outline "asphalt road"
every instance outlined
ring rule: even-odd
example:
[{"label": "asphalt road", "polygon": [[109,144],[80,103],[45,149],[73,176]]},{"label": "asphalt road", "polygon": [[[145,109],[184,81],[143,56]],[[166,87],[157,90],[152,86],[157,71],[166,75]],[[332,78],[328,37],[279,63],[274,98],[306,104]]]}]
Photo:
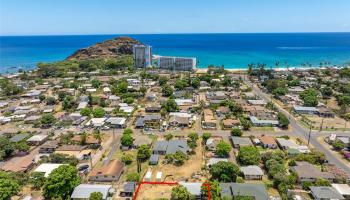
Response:
[{"label": "asphalt road", "polygon": [[[311,133],[310,140],[310,144],[314,147],[322,152],[324,152],[329,163],[333,164],[341,168],[342,169],[350,176],[350,165],[336,157],[332,151],[321,144],[317,139],[317,137],[321,134],[325,134],[318,131],[312,131]],[[291,133],[296,136],[300,137],[308,141],[309,135],[309,130],[304,127],[298,123],[296,119],[287,111],[277,104],[275,102],[275,104],[279,111],[286,115],[289,119],[291,128],[292,128]],[[260,89],[245,78],[245,83],[251,87],[254,93],[267,102],[268,102],[272,101],[271,97],[265,93],[263,93]]]}]

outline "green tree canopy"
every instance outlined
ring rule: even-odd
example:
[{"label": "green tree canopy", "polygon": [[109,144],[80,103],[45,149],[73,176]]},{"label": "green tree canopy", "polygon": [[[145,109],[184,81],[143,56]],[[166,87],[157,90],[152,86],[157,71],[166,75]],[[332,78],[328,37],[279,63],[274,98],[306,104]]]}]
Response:
[{"label": "green tree canopy", "polygon": [[173,99],[169,99],[161,106],[168,112],[175,112],[179,110],[179,108],[175,101]]},{"label": "green tree canopy", "polygon": [[40,121],[42,125],[42,126],[46,127],[50,127],[51,126],[56,122],[56,118],[52,115],[54,114],[48,113],[47,114],[43,114]]},{"label": "green tree canopy", "polygon": [[133,144],[134,139],[133,138],[131,134],[123,134],[123,136],[121,138],[121,144],[124,146],[132,146]]},{"label": "green tree canopy", "polygon": [[73,166],[67,165],[63,165],[53,170],[47,178],[45,182],[43,190],[43,194],[45,198],[51,198],[49,199],[55,198],[68,199],[73,191],[75,187],[79,185],[81,180],[80,179],[77,169]]},{"label": "green tree canopy", "polygon": [[179,150],[178,151],[177,150],[173,156],[174,161],[175,165],[183,165],[184,163],[188,158],[187,154]]},{"label": "green tree canopy", "polygon": [[284,113],[279,112],[277,117],[278,117],[279,124],[282,128],[287,129],[288,129],[288,127],[290,123],[289,119],[283,114]]},{"label": "green tree canopy", "polygon": [[80,110],[80,114],[83,116],[90,116],[91,112],[90,108],[83,108]]},{"label": "green tree canopy", "polygon": [[147,145],[141,145],[138,149],[137,154],[137,158],[143,161],[147,160],[151,155],[151,150],[149,146]]},{"label": "green tree canopy", "polygon": [[238,128],[233,128],[231,131],[231,135],[234,136],[236,136],[241,137],[243,134],[242,130]]},{"label": "green tree canopy", "polygon": [[103,108],[99,107],[98,107],[94,109],[93,109],[92,113],[93,117],[97,118],[101,118],[105,116],[105,110]]},{"label": "green tree canopy", "polygon": [[205,144],[210,137],[211,137],[211,133],[207,132],[204,132],[202,136],[203,143]]},{"label": "green tree canopy", "polygon": [[240,163],[240,164],[245,165],[258,165],[261,159],[259,150],[256,147],[252,146],[243,146],[242,148],[241,146],[237,157]]},{"label": "green tree canopy", "polygon": [[89,200],[103,200],[103,194],[100,192],[92,192],[90,195]]},{"label": "green tree canopy", "polygon": [[173,88],[170,86],[166,84],[165,83],[162,87],[162,94],[163,96],[168,97],[172,95],[173,93]]},{"label": "green tree canopy", "polygon": [[230,162],[221,161],[211,166],[210,171],[211,176],[212,174],[212,179],[221,182],[235,182],[238,175],[240,171],[237,165],[234,164]]},{"label": "green tree canopy", "polygon": [[227,157],[229,156],[229,152],[230,152],[232,148],[230,144],[224,141],[221,141],[217,144],[216,149],[216,154],[220,157]]},{"label": "green tree canopy", "polygon": [[18,182],[11,177],[5,172],[1,172],[0,170],[0,199],[7,200],[9,199],[13,196],[17,194],[20,190],[20,186]]},{"label": "green tree canopy", "polygon": [[171,200],[191,200],[193,198],[191,194],[189,192],[184,186],[180,185],[177,186],[172,189],[171,198]]},{"label": "green tree canopy", "polygon": [[307,89],[300,93],[300,97],[304,102],[304,106],[317,106],[318,104],[318,98],[317,91],[315,89],[311,88]]},{"label": "green tree canopy", "polygon": [[13,144],[8,138],[4,136],[0,136],[0,161],[1,161],[6,158],[7,158],[12,155],[15,150],[15,146]]},{"label": "green tree canopy", "polygon": [[127,173],[126,180],[126,181],[133,182],[139,182],[140,178],[139,174],[135,172],[133,172],[128,174]]}]

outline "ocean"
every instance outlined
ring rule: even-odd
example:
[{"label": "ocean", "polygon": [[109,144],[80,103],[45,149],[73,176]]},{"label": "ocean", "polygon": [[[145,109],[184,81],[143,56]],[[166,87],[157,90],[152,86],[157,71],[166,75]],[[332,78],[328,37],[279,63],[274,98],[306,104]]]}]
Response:
[{"label": "ocean", "polygon": [[[206,68],[209,64],[218,65],[223,65],[228,69],[237,69],[246,68],[249,63],[265,63],[269,67],[277,68],[294,67],[319,67],[321,62],[339,66],[350,63],[350,33],[234,33],[232,34],[147,34],[123,35],[124,36],[129,36],[153,47],[153,54],[159,55],[196,57],[198,61],[198,68]],[[86,47],[121,35],[76,35],[72,36],[0,36],[0,73],[17,71],[19,68],[26,69],[33,69],[38,62],[48,62],[59,61],[64,59],[78,49]]]}]

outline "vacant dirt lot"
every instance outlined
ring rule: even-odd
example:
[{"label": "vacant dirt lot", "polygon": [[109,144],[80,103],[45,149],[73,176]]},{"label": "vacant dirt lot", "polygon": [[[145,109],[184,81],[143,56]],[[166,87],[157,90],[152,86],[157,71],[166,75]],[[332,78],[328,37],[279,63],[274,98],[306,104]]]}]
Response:
[{"label": "vacant dirt lot", "polygon": [[181,166],[177,166],[170,164],[163,164],[162,162],[164,158],[160,159],[160,161],[158,165],[152,168],[151,167],[152,173],[152,181],[155,181],[155,176],[158,171],[162,172],[162,182],[166,176],[167,177],[165,181],[174,181],[195,180],[201,180],[198,178],[199,179],[194,179],[191,177],[195,174],[201,173],[201,169],[204,164],[203,152],[202,149],[203,149],[202,145],[198,140],[198,145],[196,149],[196,154],[192,155],[190,155],[188,160]]},{"label": "vacant dirt lot", "polygon": [[[322,128],[323,130],[338,129],[344,129],[345,127],[348,129],[350,128],[350,123],[345,121],[344,119],[337,117],[333,117],[335,118],[323,118],[323,123]],[[312,121],[314,127],[318,127],[318,130],[322,122],[322,118],[314,115],[309,115],[311,116],[307,116],[307,119],[311,121]],[[346,122],[346,126],[345,125]]]},{"label": "vacant dirt lot", "polygon": [[137,200],[153,200],[157,199],[162,198],[170,199],[171,195],[171,189],[176,186],[160,185],[143,185],[140,190],[138,195]]}]

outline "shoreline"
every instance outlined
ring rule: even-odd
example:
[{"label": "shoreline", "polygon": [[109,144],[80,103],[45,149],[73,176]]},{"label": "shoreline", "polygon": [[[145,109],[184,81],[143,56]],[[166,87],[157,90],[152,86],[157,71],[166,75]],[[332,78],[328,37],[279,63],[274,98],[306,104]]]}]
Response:
[{"label": "shoreline", "polygon": [[[329,69],[339,69],[348,67],[350,66],[345,66],[339,67],[341,66],[335,67],[336,66],[331,66],[329,67],[298,67],[280,68],[271,68],[271,70],[276,71],[294,71],[296,70],[305,71],[313,69],[318,69],[322,70]],[[247,68],[223,68],[226,70],[232,72],[246,71],[249,69]],[[198,73],[206,73],[208,70],[208,68],[197,68],[194,70]],[[264,68],[268,70],[270,69],[268,68]]]},{"label": "shoreline", "polygon": [[[297,67],[281,68],[283,67],[277,68],[271,68],[271,70],[276,71],[293,71],[297,70],[301,71],[305,71],[313,69],[318,69],[322,70],[329,69],[339,69],[343,68],[350,67],[350,65],[346,66],[338,66],[320,67]],[[226,68],[224,67],[225,70],[231,72],[245,72],[249,69],[247,68]],[[20,69],[19,67],[16,71],[10,72],[1,72],[0,70],[0,76],[4,76],[9,75],[19,74],[18,69]],[[209,68],[195,68],[193,71],[196,73],[207,73],[207,72]],[[34,67],[36,68],[26,70],[24,69],[22,70],[29,73],[37,70],[38,68],[39,67]],[[270,70],[270,68],[265,68],[266,70]]]}]

